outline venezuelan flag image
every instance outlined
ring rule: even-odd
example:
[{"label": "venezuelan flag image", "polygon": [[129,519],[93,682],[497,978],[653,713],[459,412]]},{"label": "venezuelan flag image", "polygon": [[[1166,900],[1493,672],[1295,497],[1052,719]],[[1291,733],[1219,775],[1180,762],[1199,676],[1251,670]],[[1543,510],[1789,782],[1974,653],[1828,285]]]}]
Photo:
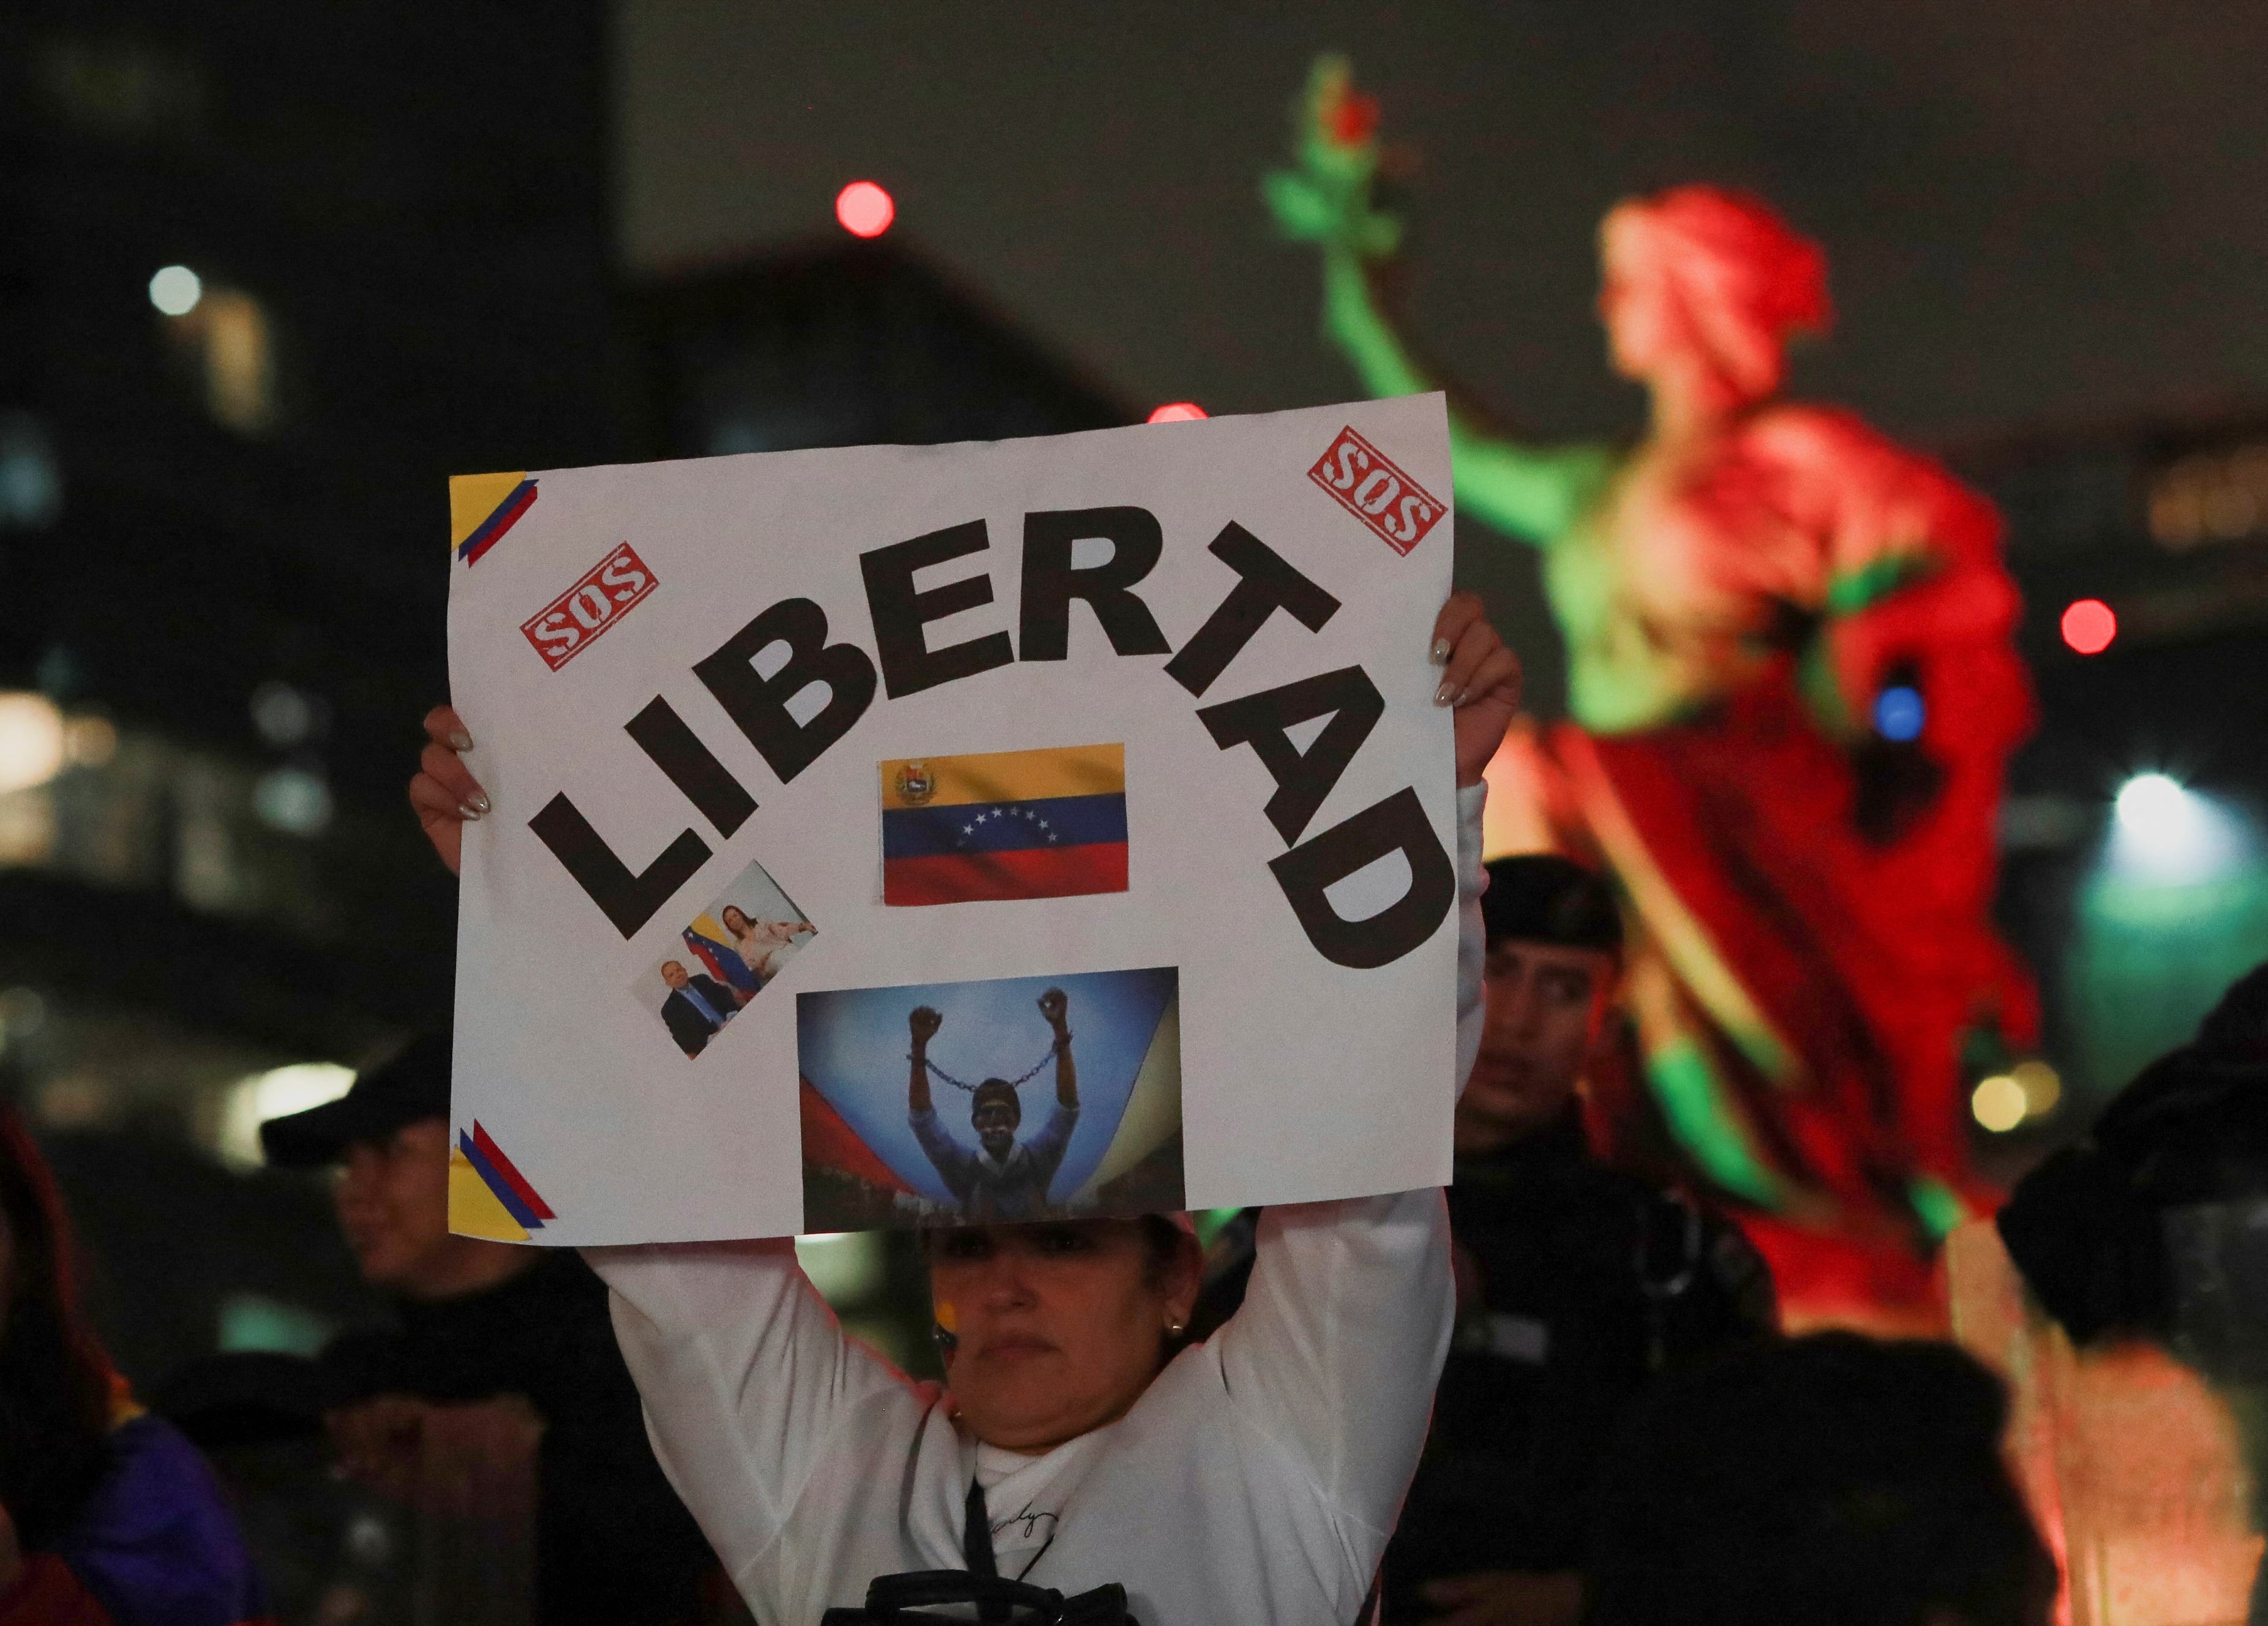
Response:
[{"label": "venezuelan flag image", "polygon": [[1127,891],[1128,848],[1123,746],[1109,744],[1013,752],[887,761],[880,764],[885,905],[904,907],[980,901],[1014,901]]},{"label": "venezuelan flag image", "polygon": [[680,934],[686,949],[696,957],[711,976],[747,994],[761,991],[762,982],[730,943],[730,934],[711,912],[704,912]]}]

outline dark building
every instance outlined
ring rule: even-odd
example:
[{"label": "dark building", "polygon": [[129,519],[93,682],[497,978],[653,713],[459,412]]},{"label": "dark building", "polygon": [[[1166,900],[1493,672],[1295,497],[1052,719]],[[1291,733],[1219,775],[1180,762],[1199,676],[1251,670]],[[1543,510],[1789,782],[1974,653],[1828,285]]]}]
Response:
[{"label": "dark building", "polygon": [[629,303],[645,388],[636,433],[644,456],[678,457],[873,444],[928,444],[1044,435],[1132,423],[1126,406],[1028,341],[978,296],[892,242],[845,240],[689,272],[636,290]]},{"label": "dark building", "polygon": [[[2028,606],[2020,640],[2040,698],[2040,726],[2014,761],[2004,820],[2003,920],[2039,974],[2048,1008],[2048,1053],[2073,1087],[2063,1110],[2037,1118],[2040,1131],[2064,1135],[2151,1057],[2185,1040],[2225,984],[2268,953],[2268,416],[2238,412],[2182,422],[2126,423],[2080,432],[2036,434],[1961,451],[1955,465],[2000,505],[2008,525],[2008,558]],[[2098,600],[2116,620],[2108,645],[2088,654],[2103,630],[2063,622],[2071,605]]]},{"label": "dark building", "polygon": [[354,1284],[320,1186],[258,1169],[251,1129],[449,1012],[455,898],[402,804],[423,710],[446,694],[447,475],[799,446],[1022,436],[1128,422],[1122,406],[1035,348],[981,301],[893,243],[840,242],[625,288],[613,269],[605,9],[593,0],[531,10],[487,0],[357,9],[28,0],[0,18],[0,551],[9,590],[0,628],[0,1081],[46,1137],[89,1245],[96,1308],[128,1374],[147,1386],[179,1358],[218,1346],[305,1348],[372,1308]]},{"label": "dark building", "polygon": [[27,0],[0,17],[0,554],[10,591],[0,640],[0,1066],[52,1144],[93,1256],[95,1298],[119,1357],[139,1382],[213,1342],[306,1343],[363,1307],[317,1187],[199,1166],[189,1145],[243,1149],[247,1115],[322,1081],[294,1075],[262,1095],[247,1078],[311,1056],[351,1063],[447,1012],[453,899],[401,808],[419,713],[445,693],[446,477],[454,470],[589,462],[622,455],[622,357],[611,287],[602,5],[464,4],[348,8]]}]

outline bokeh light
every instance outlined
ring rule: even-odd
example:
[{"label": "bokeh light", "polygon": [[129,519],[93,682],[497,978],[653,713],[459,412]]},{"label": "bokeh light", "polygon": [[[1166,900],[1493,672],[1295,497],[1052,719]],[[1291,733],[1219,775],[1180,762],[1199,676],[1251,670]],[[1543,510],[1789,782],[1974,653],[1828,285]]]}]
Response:
[{"label": "bokeh light", "polygon": [[2176,781],[2161,772],[2146,772],[2132,776],[2121,786],[2115,798],[2115,813],[2122,828],[2142,836],[2169,837],[2179,834],[2191,814],[2191,793]]},{"label": "bokeh light", "polygon": [[836,218],[845,230],[864,239],[878,237],[887,230],[895,219],[895,202],[890,194],[880,185],[867,180],[857,180],[843,188],[836,201]]},{"label": "bokeh light", "polygon": [[794,1244],[799,1262],[813,1287],[832,1306],[839,1309],[856,1306],[873,1298],[886,1285],[887,1262],[884,1234],[877,1232],[803,1234],[797,1237]]},{"label": "bokeh light", "polygon": [[196,273],[185,266],[176,264],[164,267],[153,275],[147,289],[151,304],[161,313],[171,317],[183,316],[195,309],[203,296],[202,280]]},{"label": "bokeh light", "polygon": [[308,1062],[283,1066],[239,1078],[222,1092],[215,1132],[217,1150],[225,1162],[239,1168],[260,1167],[266,1160],[258,1129],[268,1119],[313,1108],[339,1099],[350,1088],[356,1075],[352,1070],[333,1063]]},{"label": "bokeh light", "polygon": [[2100,600],[2086,599],[2074,601],[2064,610],[2060,622],[2060,633],[2067,646],[2082,656],[2098,654],[2111,645],[2117,633],[2117,617],[2110,607]]},{"label": "bokeh light", "polygon": [[2159,770],[2135,774],[2123,784],[2115,797],[2113,827],[2107,857],[2111,868],[2127,879],[2158,886],[2188,886],[2213,880],[2241,865],[2253,843],[2246,822],[2233,810]]},{"label": "bokeh light", "polygon": [[1149,416],[1147,421],[1152,423],[1185,421],[1203,420],[1209,416],[1201,407],[1191,401],[1178,401],[1158,406]]},{"label": "bokeh light", "polygon": [[0,693],[0,794],[36,786],[50,781],[63,767],[66,755],[66,731],[63,717],[52,702],[40,694],[31,692]]},{"label": "bokeh light", "polygon": [[2057,1070],[2044,1060],[2034,1058],[2020,1062],[2008,1071],[2023,1096],[2026,1119],[2036,1120],[2053,1111],[2062,1099],[2062,1081]]},{"label": "bokeh light", "polygon": [[1980,1126],[1993,1133],[2007,1133],[2023,1122],[2028,1112],[2026,1094],[2020,1083],[2009,1074],[1995,1074],[1980,1080],[1972,1093],[1970,1106],[1974,1118]]},{"label": "bokeh light", "polygon": [[1881,690],[1874,702],[1873,717],[1875,729],[1885,739],[1904,743],[1919,738],[1926,718],[1926,709],[1920,692],[1908,685],[1896,685]]}]

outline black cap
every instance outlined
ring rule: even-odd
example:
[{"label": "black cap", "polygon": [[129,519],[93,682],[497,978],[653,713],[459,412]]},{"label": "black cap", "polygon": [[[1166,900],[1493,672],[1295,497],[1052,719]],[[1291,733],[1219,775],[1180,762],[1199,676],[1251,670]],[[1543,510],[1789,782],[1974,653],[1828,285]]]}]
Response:
[{"label": "black cap", "polygon": [[1613,953],[1622,947],[1623,929],[1620,913],[1611,890],[1600,877],[1572,861],[1555,854],[1524,854],[1496,859],[1486,865],[1490,883],[1481,900],[1488,944],[1506,940],[1538,942],[1565,947]]},{"label": "black cap", "polygon": [[351,1142],[386,1140],[402,1126],[425,1118],[447,1118],[450,1096],[451,1040],[446,1033],[416,1037],[387,1063],[360,1073],[345,1097],[313,1108],[265,1122],[261,1127],[261,1142],[269,1165],[284,1167],[314,1167],[337,1160]]}]

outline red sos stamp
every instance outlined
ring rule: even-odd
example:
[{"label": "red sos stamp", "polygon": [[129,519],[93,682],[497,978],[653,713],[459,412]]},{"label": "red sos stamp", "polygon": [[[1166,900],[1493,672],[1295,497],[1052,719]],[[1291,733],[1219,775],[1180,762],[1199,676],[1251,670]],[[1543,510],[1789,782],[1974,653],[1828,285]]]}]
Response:
[{"label": "red sos stamp", "polygon": [[1309,472],[1309,477],[1398,553],[1407,555],[1432,530],[1447,509],[1350,426],[1344,430]]},{"label": "red sos stamp", "polygon": [[543,610],[522,624],[523,634],[552,670],[557,670],[610,628],[653,590],[657,580],[625,541]]}]

